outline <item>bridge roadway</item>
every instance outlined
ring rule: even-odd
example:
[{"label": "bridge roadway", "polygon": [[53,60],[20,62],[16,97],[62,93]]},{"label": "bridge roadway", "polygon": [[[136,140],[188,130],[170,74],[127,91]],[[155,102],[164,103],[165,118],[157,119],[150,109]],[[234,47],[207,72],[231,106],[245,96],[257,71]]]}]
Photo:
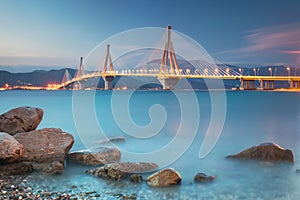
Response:
[{"label": "bridge roadway", "polygon": [[[99,77],[114,76],[126,76],[131,77],[129,76],[142,77],[155,77],[159,79],[171,79],[169,78],[178,79],[184,78],[193,79],[211,79],[234,80],[241,80],[241,87],[247,89],[254,89],[254,81],[260,81],[262,87],[265,81],[269,86],[267,86],[267,90],[273,85],[274,88],[274,81],[286,81],[290,82],[290,87],[293,88],[295,87],[298,88],[300,87],[300,76],[262,76],[230,75],[231,74],[225,75],[217,75],[195,74],[170,74],[148,73],[119,73],[115,72],[111,73],[107,72],[106,73],[98,72],[93,73],[85,74],[79,77],[70,80],[57,86],[56,90],[57,89],[61,89],[74,83],[80,81]],[[253,83],[253,86],[250,84]]]}]

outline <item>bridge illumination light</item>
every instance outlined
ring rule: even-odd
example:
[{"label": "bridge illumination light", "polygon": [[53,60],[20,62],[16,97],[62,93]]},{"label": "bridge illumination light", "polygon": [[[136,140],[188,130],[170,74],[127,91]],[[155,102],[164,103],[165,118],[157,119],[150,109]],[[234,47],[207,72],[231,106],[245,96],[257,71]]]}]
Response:
[{"label": "bridge illumination light", "polygon": [[204,70],[204,74],[207,75],[208,75],[208,68],[205,68]]},{"label": "bridge illumination light", "polygon": [[270,66],[268,69],[270,73],[270,76],[272,76],[272,68]]},{"label": "bridge illumination light", "polygon": [[256,68],[253,68],[254,74],[256,77]]},{"label": "bridge illumination light", "polygon": [[230,70],[230,68],[226,68],[226,70],[227,76],[229,74]]},{"label": "bridge illumination light", "polygon": [[216,69],[214,70],[217,75],[219,71],[219,69],[218,68],[214,68]]}]

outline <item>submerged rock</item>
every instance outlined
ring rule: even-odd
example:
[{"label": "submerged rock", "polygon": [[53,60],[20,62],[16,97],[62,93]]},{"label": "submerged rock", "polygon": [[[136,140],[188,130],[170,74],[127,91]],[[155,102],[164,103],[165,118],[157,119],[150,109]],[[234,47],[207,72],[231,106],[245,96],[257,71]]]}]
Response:
[{"label": "submerged rock", "polygon": [[13,109],[1,115],[0,116],[0,132],[5,132],[10,134],[13,135],[17,133],[26,132],[30,131],[35,130],[38,126],[43,117],[43,110],[39,108],[24,106],[25,107],[21,107]]},{"label": "submerged rock", "polygon": [[18,161],[23,155],[23,146],[12,136],[6,133],[4,133],[0,132],[0,164],[12,163]]},{"label": "submerged rock", "polygon": [[101,148],[96,148],[96,149],[79,151],[73,152],[68,155],[68,162],[74,162],[86,165],[93,165],[93,166],[97,165],[101,165],[118,162],[119,161],[121,156],[121,152],[117,149],[116,148],[104,147],[99,147]]},{"label": "submerged rock", "polygon": [[148,177],[146,181],[148,185],[156,187],[163,187],[173,185],[175,185],[181,182],[182,179],[179,173],[175,170],[171,168],[167,169],[166,169],[159,171]]},{"label": "submerged rock", "polygon": [[215,176],[208,176],[204,173],[197,173],[194,177],[194,181],[199,182],[200,182],[204,183],[213,181],[215,178]]},{"label": "submerged rock", "polygon": [[3,165],[0,165],[0,176],[6,176],[21,175],[31,173],[33,171],[33,167],[31,163],[27,162],[24,162],[20,163],[15,163]]},{"label": "submerged rock", "polygon": [[294,163],[294,158],[293,153],[290,149],[285,149],[276,144],[272,143],[264,143],[257,146],[252,147],[234,155],[230,155],[225,158],[233,158],[249,160],[250,159],[264,161],[285,161],[289,162]]},{"label": "submerged rock", "polygon": [[63,164],[66,157],[74,142],[73,136],[71,134],[64,132],[60,129],[52,128],[47,128],[34,131],[15,134],[15,139],[23,145],[24,151],[24,160],[29,161],[40,163],[50,163],[54,161],[59,161]]},{"label": "submerged rock", "polygon": [[141,183],[143,181],[143,177],[141,175],[133,174],[131,175],[130,176],[130,181],[134,183]]},{"label": "submerged rock", "polygon": [[64,169],[64,165],[60,162],[59,161],[55,161],[49,164],[44,167],[43,166],[42,172],[48,174],[52,175],[56,174],[60,174],[62,173]]},{"label": "submerged rock", "polygon": [[148,172],[154,170],[158,168],[157,164],[153,163],[147,163],[143,162],[137,163],[123,162],[125,163],[117,163],[109,164],[90,170],[87,171],[88,174],[92,174],[95,176],[99,177],[114,180],[118,180],[116,181],[122,180],[128,176],[129,174],[136,173]]},{"label": "submerged rock", "polygon": [[100,141],[95,142],[95,144],[103,144],[108,143],[121,142],[125,142],[125,138],[121,136],[115,137],[117,136],[110,136],[112,137],[107,137],[107,139],[104,139]]},{"label": "submerged rock", "polygon": [[296,173],[300,173],[300,169],[296,169]]}]

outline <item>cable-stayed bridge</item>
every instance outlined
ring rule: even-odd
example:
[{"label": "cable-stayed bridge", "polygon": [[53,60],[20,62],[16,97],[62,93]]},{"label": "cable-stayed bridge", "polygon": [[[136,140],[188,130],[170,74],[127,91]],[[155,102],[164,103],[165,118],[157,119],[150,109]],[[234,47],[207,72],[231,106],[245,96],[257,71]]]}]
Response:
[{"label": "cable-stayed bridge", "polygon": [[255,82],[258,81],[260,89],[273,89],[275,86],[274,81],[287,81],[289,84],[289,88],[300,88],[300,76],[291,76],[289,67],[286,68],[288,76],[277,76],[272,73],[272,69],[269,67],[270,75],[258,75],[258,69],[254,68],[254,75],[243,75],[242,69],[233,69],[223,64],[217,64],[213,62],[197,61],[191,61],[179,62],[176,57],[173,43],[171,37],[171,26],[167,26],[166,35],[166,40],[161,59],[159,62],[150,63],[137,67],[134,69],[114,69],[114,67],[110,52],[110,45],[107,45],[107,47],[102,70],[86,73],[83,64],[83,58],[81,57],[77,72],[73,78],[71,78],[66,70],[62,83],[55,89],[63,89],[73,84],[76,85],[75,89],[81,89],[80,82],[89,79],[102,77],[104,80],[106,90],[113,89],[111,84],[115,77],[119,76],[122,77],[150,77],[157,78],[165,90],[173,89],[178,81],[183,78],[190,79],[210,79],[233,80],[240,80],[240,89],[255,89]]}]

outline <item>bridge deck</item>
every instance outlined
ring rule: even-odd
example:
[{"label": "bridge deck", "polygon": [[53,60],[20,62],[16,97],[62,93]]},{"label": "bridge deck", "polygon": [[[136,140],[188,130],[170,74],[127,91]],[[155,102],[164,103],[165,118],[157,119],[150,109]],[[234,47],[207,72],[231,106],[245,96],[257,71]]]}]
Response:
[{"label": "bridge deck", "polygon": [[142,73],[105,73],[107,74],[99,73],[93,73],[89,74],[86,74],[79,77],[74,78],[71,80],[66,82],[59,85],[57,89],[67,86],[75,82],[87,79],[98,78],[96,77],[115,76],[122,76],[131,77],[129,76],[138,77],[144,77],[165,78],[187,78],[196,79],[194,78],[201,79],[212,79],[233,80],[237,80],[244,79],[242,80],[263,81],[300,81],[300,76],[248,76],[242,75],[238,76],[234,75],[218,75],[188,74],[180,75],[172,74]]}]

